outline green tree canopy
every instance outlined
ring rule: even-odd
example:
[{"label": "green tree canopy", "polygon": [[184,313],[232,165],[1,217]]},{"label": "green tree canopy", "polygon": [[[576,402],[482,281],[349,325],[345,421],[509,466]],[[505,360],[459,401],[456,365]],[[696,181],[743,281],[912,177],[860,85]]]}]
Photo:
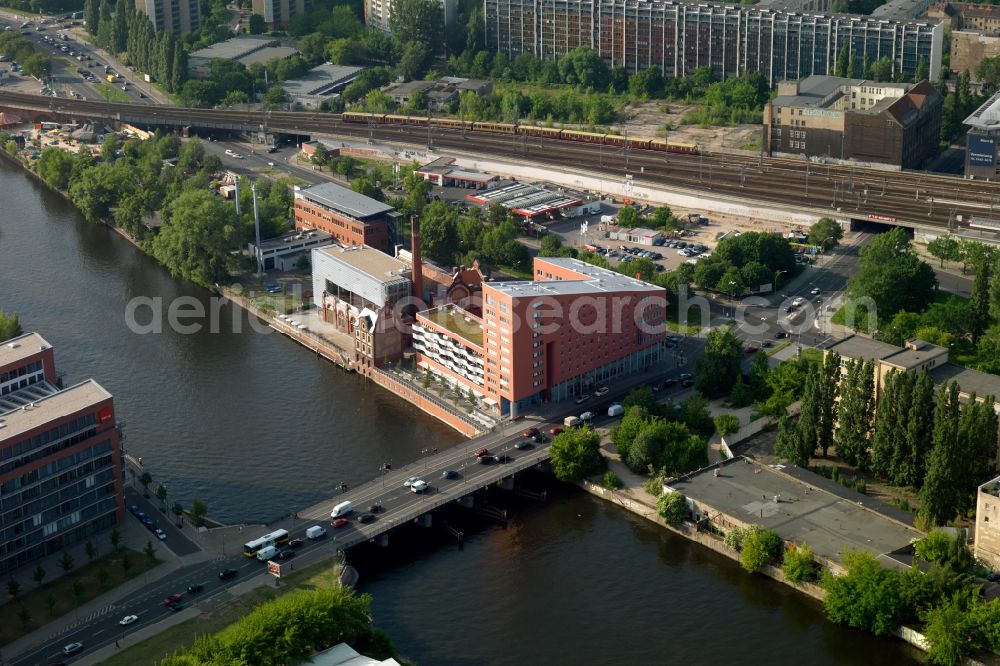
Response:
[{"label": "green tree canopy", "polygon": [[558,479],[565,482],[576,482],[587,476],[598,472],[602,469],[604,462],[599,450],[600,444],[600,436],[593,428],[587,426],[568,429],[556,436],[551,445],[551,463],[555,474]]},{"label": "green tree canopy", "polygon": [[397,43],[404,44],[415,43],[424,45],[431,54],[438,53],[443,46],[444,13],[441,3],[434,0],[401,0],[394,3],[389,23],[390,31]]},{"label": "green tree canopy", "polygon": [[697,361],[695,375],[695,388],[711,400],[727,394],[740,374],[740,363],[742,356],[742,345],[730,328],[715,328],[708,334],[703,354]]},{"label": "green tree canopy", "polygon": [[163,227],[152,243],[152,254],[175,275],[205,286],[211,286],[225,275],[233,246],[235,213],[226,202],[206,191],[193,190],[185,192],[172,201],[165,210]]},{"label": "green tree canopy", "polygon": [[808,239],[811,244],[819,246],[824,251],[828,251],[837,245],[843,236],[843,228],[835,219],[823,217],[810,227],[808,235]]}]

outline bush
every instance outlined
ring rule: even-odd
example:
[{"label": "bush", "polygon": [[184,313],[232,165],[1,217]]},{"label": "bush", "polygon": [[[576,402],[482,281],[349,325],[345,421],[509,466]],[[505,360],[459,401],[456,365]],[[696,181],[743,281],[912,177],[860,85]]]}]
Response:
[{"label": "bush", "polygon": [[686,498],[682,493],[674,491],[675,492],[665,492],[657,499],[657,507],[659,515],[670,525],[677,525],[684,521],[687,514],[687,505]]},{"label": "bush", "polygon": [[743,540],[741,554],[741,565],[747,572],[754,573],[760,571],[764,565],[776,560],[781,554],[783,547],[783,542],[780,536],[772,531],[765,530],[758,525],[753,525],[747,530]]},{"label": "bush", "polygon": [[732,528],[725,534],[724,543],[729,547],[738,552],[743,548],[743,541],[746,533],[745,529],[737,526]]},{"label": "bush", "polygon": [[611,471],[607,471],[603,477],[603,484],[606,488],[614,490],[622,488],[624,484],[615,472]]},{"label": "bush", "polygon": [[730,414],[722,414],[714,418],[715,428],[720,435],[725,436],[738,431],[740,427],[740,422],[737,416]]},{"label": "bush", "polygon": [[796,583],[816,580],[816,570],[811,548],[807,545],[803,545],[786,551],[784,557],[782,569],[786,579],[791,582]]}]

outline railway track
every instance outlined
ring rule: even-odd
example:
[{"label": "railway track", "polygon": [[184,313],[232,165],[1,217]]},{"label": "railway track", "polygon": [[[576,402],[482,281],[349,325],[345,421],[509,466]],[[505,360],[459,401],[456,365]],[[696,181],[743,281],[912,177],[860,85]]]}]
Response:
[{"label": "railway track", "polygon": [[[648,151],[545,138],[434,128],[429,135],[434,146],[591,171],[615,180],[628,174],[645,183],[739,198],[854,217],[937,228],[967,228],[970,216],[991,217],[1000,204],[1000,184],[915,172],[902,172],[829,164],[818,164],[796,159],[713,153],[689,155]],[[406,146],[425,145],[428,138],[426,119],[416,118],[413,125],[371,125],[343,122],[334,114],[172,108],[63,99],[0,91],[0,105],[72,117],[106,118],[151,125],[186,125],[247,130],[266,125],[271,130],[308,135],[324,134],[368,138]]]}]

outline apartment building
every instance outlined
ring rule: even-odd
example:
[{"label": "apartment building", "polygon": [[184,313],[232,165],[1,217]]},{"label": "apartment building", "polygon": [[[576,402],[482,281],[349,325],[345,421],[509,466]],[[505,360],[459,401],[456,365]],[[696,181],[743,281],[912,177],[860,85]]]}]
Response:
[{"label": "apartment building", "polygon": [[0,573],[5,574],[61,550],[64,546],[77,543],[124,520],[124,506],[121,437],[115,417],[113,397],[92,378],[63,389],[56,373],[52,346],[37,333],[30,333],[0,343]]},{"label": "apartment building", "polygon": [[287,26],[294,16],[308,13],[312,8],[312,0],[252,0],[252,13],[262,16],[269,30],[279,29]]},{"label": "apartment building", "polygon": [[135,0],[135,6],[137,11],[146,15],[151,21],[156,32],[166,31],[181,35],[201,30],[200,4],[198,0]]},{"label": "apartment building", "polygon": [[914,75],[921,60],[926,61],[932,81],[936,78],[941,62],[944,27],[940,23],[780,10],[750,6],[679,2],[660,0],[485,0],[484,15],[487,48],[513,57],[524,52],[546,59],[560,57],[580,45],[594,49],[611,65],[623,65],[628,72],[658,66],[667,78],[687,76],[703,65],[711,67],[719,79],[754,71],[760,71],[771,85],[816,74],[832,75],[841,49],[846,47],[858,62],[888,57],[893,61],[894,71]]},{"label": "apartment building", "polygon": [[333,183],[328,182],[305,188],[296,187],[294,198],[294,217],[296,229],[305,230],[317,229],[328,233],[339,243],[345,245],[367,245],[389,254],[396,239],[396,225],[399,215],[391,206]]},{"label": "apartment building", "polygon": [[533,404],[560,401],[591,392],[599,384],[649,369],[664,359],[666,292],[660,287],[570,258],[534,258],[534,281],[488,282],[482,284],[483,314],[482,319],[453,305],[418,313],[413,330],[413,346],[417,354],[418,366],[430,370],[466,390],[483,396],[483,403],[500,414],[516,417],[519,411]]},{"label": "apartment building", "polygon": [[903,168],[919,168],[938,154],[943,98],[934,86],[925,81],[917,84],[882,82],[814,75],[799,81],[786,81],[778,84],[777,96],[766,104],[763,116],[768,154],[789,154],[887,164]]},{"label": "apartment building", "polygon": [[[390,31],[390,21],[393,9],[393,0],[364,0],[364,12],[366,25],[386,32]],[[456,20],[458,9],[458,0],[440,0],[443,23],[447,27]]]}]

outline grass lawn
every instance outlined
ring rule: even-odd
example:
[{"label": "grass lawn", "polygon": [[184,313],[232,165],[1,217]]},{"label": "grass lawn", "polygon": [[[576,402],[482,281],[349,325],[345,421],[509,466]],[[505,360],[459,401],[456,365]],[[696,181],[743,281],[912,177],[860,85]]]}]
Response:
[{"label": "grass lawn", "polygon": [[108,84],[99,82],[95,84],[102,97],[110,101],[127,103],[131,100],[123,91]]},{"label": "grass lawn", "polygon": [[41,15],[36,13],[16,8],[10,7],[2,7],[2,12],[5,13],[15,14],[29,18],[41,18]]},{"label": "grass lawn", "polygon": [[789,339],[784,340],[784,341],[770,349],[766,352],[768,356],[772,356],[778,353],[778,352],[792,344],[792,341]]},{"label": "grass lawn", "polygon": [[[53,620],[74,610],[80,605],[127,581],[140,575],[160,563],[160,560],[150,561],[146,554],[123,548],[118,554],[110,553],[80,567],[69,574],[35,589],[25,591],[14,601],[0,606],[0,643],[9,643]],[[82,594],[78,597],[74,596],[74,584],[77,580],[82,586]],[[30,617],[26,627],[20,616],[22,608],[26,609]],[[121,563],[123,556],[132,564],[126,573]],[[100,572],[106,570],[107,578],[102,586]],[[49,610],[48,600],[53,601],[53,607]]]},{"label": "grass lawn", "polygon": [[220,631],[247,614],[260,604],[297,589],[318,589],[336,586],[340,568],[331,566],[331,559],[282,577],[281,587],[263,587],[234,599],[203,613],[197,617],[173,626],[119,653],[104,662],[104,666],[132,666],[136,664],[155,664],[165,657],[185,647],[191,646],[199,636]]}]

